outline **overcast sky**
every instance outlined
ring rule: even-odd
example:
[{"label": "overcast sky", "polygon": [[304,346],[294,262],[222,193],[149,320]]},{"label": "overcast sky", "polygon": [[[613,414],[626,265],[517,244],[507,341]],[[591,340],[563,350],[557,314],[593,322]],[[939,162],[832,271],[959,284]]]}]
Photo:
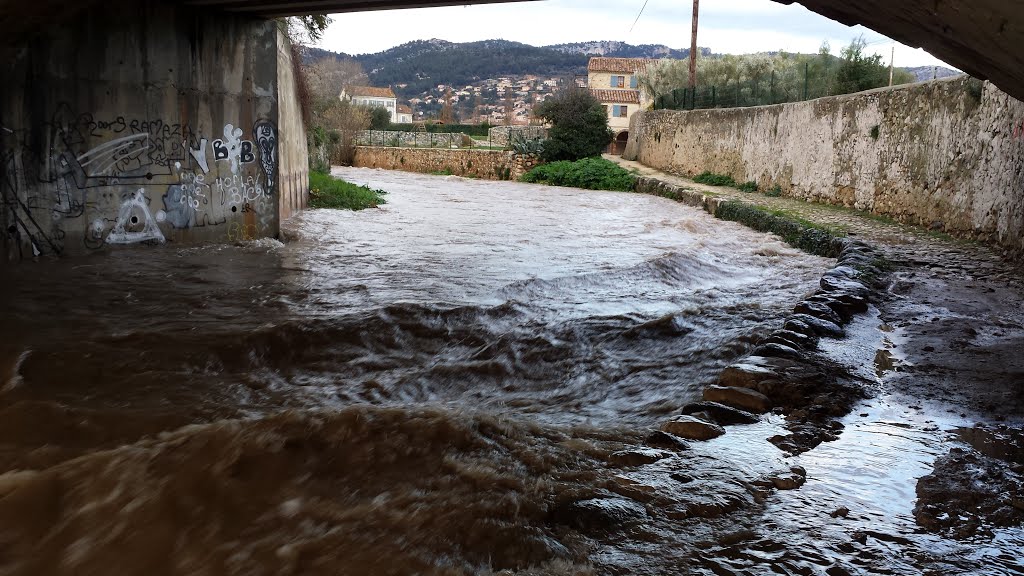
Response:
[{"label": "overcast sky", "polygon": [[[597,40],[616,40],[634,44],[663,44],[677,49],[689,46],[692,3],[682,0],[650,0],[635,27],[629,31],[645,0],[544,0],[498,4],[337,14],[320,45],[324,49],[351,54],[374,53],[414,40],[437,38],[454,42],[466,42],[497,38],[521,42],[537,46]],[[818,15],[797,4],[784,5],[768,0],[705,0],[701,4],[699,45],[718,53],[743,53],[785,50],[791,52],[816,52],[823,41],[829,41],[834,55],[852,39],[862,34],[869,43],[868,50],[882,54],[888,63],[892,41],[859,25],[851,28]],[[896,44],[896,66],[927,66],[944,64],[924,51]]]}]

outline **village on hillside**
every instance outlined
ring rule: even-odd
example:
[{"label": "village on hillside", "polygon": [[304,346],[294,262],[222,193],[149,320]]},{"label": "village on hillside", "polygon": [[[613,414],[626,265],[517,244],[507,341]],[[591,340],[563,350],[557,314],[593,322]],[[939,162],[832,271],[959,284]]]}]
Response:
[{"label": "village on hillside", "polygon": [[605,106],[611,129],[618,131],[627,129],[632,114],[651,105],[652,101],[639,89],[639,74],[655,60],[640,58],[615,58],[595,57],[590,59],[586,76],[576,76],[569,78],[526,76],[504,76],[463,86],[438,84],[429,91],[406,100],[400,99],[396,91],[407,87],[403,83],[393,87],[343,86],[339,95],[341,99],[363,106],[386,108],[394,124],[425,123],[499,125],[530,125],[542,122],[533,113],[534,108],[567,84],[573,84],[590,89],[591,93]]}]

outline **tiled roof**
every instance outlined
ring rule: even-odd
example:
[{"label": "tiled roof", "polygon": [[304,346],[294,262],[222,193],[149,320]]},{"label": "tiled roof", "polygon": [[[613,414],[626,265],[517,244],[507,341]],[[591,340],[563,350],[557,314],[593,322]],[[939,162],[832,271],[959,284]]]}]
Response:
[{"label": "tiled roof", "polygon": [[602,103],[625,103],[640,104],[640,93],[636,90],[595,89],[590,89],[591,93]]},{"label": "tiled roof", "polygon": [[361,86],[350,86],[345,88],[345,93],[351,97],[363,97],[386,98],[397,98],[391,88],[384,88]]},{"label": "tiled roof", "polygon": [[412,109],[410,106],[404,105],[398,105],[397,109],[398,113],[411,114],[412,114]]},{"label": "tiled roof", "polygon": [[644,71],[648,65],[657,61],[652,59],[630,58],[617,58],[596,57],[589,59],[588,68],[588,72],[638,73]]}]

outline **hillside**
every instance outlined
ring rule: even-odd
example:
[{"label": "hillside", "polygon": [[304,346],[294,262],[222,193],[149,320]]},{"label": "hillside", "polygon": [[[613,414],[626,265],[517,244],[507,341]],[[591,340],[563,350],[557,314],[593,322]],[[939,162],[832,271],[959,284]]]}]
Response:
[{"label": "hillside", "polygon": [[932,80],[933,77],[938,79],[961,75],[964,73],[944,67],[923,66],[925,67],[904,67],[903,69],[913,74],[918,82]]},{"label": "hillside", "polygon": [[561,52],[503,40],[494,40],[457,44],[439,40],[411,42],[376,54],[359,55],[354,58],[361,63],[375,86],[394,86],[400,97],[410,97],[427,91],[440,84],[464,86],[491,78],[527,75],[562,76],[585,73],[588,56]]},{"label": "hillside", "polygon": [[314,61],[323,58],[352,58],[361,64],[374,86],[393,86],[400,98],[409,98],[423,93],[438,85],[467,86],[484,80],[507,76],[533,75],[551,77],[562,77],[584,74],[590,56],[664,58],[688,58],[689,50],[678,50],[659,45],[635,46],[620,42],[605,41],[537,47],[504,40],[490,40],[467,43],[454,43],[437,39],[413,41],[379,53],[350,56],[313,48],[307,54],[307,60]]}]

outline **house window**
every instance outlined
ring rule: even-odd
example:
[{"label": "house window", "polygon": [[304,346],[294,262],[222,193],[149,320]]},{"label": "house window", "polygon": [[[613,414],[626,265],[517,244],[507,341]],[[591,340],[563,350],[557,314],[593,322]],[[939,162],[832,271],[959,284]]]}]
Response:
[{"label": "house window", "polygon": [[619,117],[625,118],[628,117],[628,106],[623,105],[619,107]]},{"label": "house window", "polygon": [[612,74],[610,86],[613,88],[625,88],[625,76],[613,75]]}]

